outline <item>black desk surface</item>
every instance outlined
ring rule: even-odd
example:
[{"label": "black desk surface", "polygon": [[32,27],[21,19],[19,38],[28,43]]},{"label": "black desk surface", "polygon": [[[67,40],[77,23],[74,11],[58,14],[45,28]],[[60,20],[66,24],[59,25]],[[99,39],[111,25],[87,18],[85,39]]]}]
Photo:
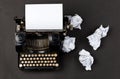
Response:
[{"label": "black desk surface", "polygon": [[[120,29],[120,0],[0,0],[0,50],[0,79],[120,79]],[[76,43],[76,49],[70,53],[63,56],[63,64],[61,69],[57,71],[49,72],[24,72],[19,70],[17,66],[17,54],[15,50],[15,42],[14,38],[15,28],[15,22],[13,21],[13,17],[17,15],[18,16],[24,16],[24,7],[25,3],[38,3],[36,4],[45,3],[58,3],[60,2],[64,4],[64,14],[73,14],[77,13],[78,14],[82,17],[84,21],[82,24],[82,30],[74,30],[70,36],[74,36],[77,38]],[[86,39],[86,35],[87,36],[94,32],[96,28],[100,26],[102,24],[106,26],[108,25],[110,26],[110,30],[107,37],[103,39],[102,38],[102,43],[100,48],[96,51],[95,52],[89,44],[88,45],[88,40]],[[93,55],[95,59],[95,63],[92,67],[92,71],[85,71],[81,64],[79,63],[78,58],[78,52],[83,48],[89,51]]]}]

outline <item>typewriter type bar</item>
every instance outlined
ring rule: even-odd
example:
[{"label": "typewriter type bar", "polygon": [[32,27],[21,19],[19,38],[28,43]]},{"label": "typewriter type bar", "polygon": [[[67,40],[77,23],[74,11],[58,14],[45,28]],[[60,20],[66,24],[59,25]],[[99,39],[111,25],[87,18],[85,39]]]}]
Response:
[{"label": "typewriter type bar", "polygon": [[58,58],[58,54],[56,53],[47,54],[33,53],[35,54],[27,53],[20,53],[19,57],[19,61],[18,59],[19,63],[18,65],[20,69],[33,69],[42,70],[45,69],[43,70],[47,69],[51,69],[58,68],[59,67]]}]

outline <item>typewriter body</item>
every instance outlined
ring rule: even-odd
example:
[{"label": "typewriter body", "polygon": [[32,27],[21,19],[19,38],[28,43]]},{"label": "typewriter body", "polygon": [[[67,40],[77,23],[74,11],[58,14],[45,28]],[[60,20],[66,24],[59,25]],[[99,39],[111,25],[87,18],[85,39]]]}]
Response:
[{"label": "typewriter body", "polygon": [[[14,19],[16,23],[15,33],[15,37],[16,43],[15,41],[16,46],[16,50],[18,54],[18,67],[22,70],[49,70],[49,69],[51,70],[58,69],[60,65],[60,55],[62,44],[63,43],[61,43],[64,37],[63,34],[63,29],[62,27],[62,31],[54,30],[53,28],[53,31],[49,31],[49,29],[44,31],[42,30],[37,29],[33,31],[33,29],[29,29],[31,30],[29,32],[26,28],[26,26],[29,27],[26,22],[27,22],[26,15],[27,17],[27,13],[25,16],[25,20],[24,18],[19,18],[15,17]],[[62,15],[60,16],[62,20],[60,21],[64,20],[62,18],[63,16]],[[63,6],[62,5],[61,3],[60,6]],[[62,10],[62,7],[61,8],[60,10]],[[40,18],[42,17],[37,17]],[[44,23],[43,21],[42,23]]]}]

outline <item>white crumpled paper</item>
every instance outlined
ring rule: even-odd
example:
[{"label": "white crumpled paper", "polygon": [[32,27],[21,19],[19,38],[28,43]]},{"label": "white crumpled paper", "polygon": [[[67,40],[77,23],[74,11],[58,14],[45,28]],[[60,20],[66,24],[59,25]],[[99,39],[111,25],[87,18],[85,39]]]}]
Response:
[{"label": "white crumpled paper", "polygon": [[65,17],[69,17],[68,18],[70,22],[70,25],[74,26],[72,27],[74,28],[81,29],[81,24],[83,21],[83,19],[77,14],[73,15],[75,16],[71,16],[69,15]]},{"label": "white crumpled paper", "polygon": [[71,19],[71,20],[70,24],[74,27],[72,28],[76,28],[81,29],[81,24],[83,20],[82,19],[78,14],[75,14]]},{"label": "white crumpled paper", "polygon": [[66,36],[63,42],[63,48],[62,49],[63,51],[68,53],[69,52],[75,49],[75,37],[72,37]]},{"label": "white crumpled paper", "polygon": [[79,53],[80,57],[79,55],[79,60],[81,64],[85,67],[85,70],[88,70],[86,71],[91,70],[91,67],[94,61],[94,59],[90,54],[89,52],[84,49],[82,49]]},{"label": "white crumpled paper", "polygon": [[101,25],[93,34],[87,37],[87,40],[88,38],[90,45],[94,48],[92,49],[97,50],[100,46],[101,42],[101,38],[108,36],[107,35],[108,29],[109,31],[109,26],[105,28]]}]

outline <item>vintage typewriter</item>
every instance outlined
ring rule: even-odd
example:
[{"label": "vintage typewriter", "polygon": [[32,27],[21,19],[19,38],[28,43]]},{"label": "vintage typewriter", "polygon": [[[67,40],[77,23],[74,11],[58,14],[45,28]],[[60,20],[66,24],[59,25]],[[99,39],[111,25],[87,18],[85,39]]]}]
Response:
[{"label": "vintage typewriter", "polygon": [[[60,55],[62,44],[63,43],[61,43],[64,37],[63,34],[63,5],[61,4],[26,4],[25,7],[25,19],[23,18],[19,18],[15,17],[14,19],[16,23],[15,35],[16,45],[16,50],[18,54],[18,67],[22,70],[51,70],[58,69],[60,66]],[[50,24],[50,28],[49,26]]]}]

